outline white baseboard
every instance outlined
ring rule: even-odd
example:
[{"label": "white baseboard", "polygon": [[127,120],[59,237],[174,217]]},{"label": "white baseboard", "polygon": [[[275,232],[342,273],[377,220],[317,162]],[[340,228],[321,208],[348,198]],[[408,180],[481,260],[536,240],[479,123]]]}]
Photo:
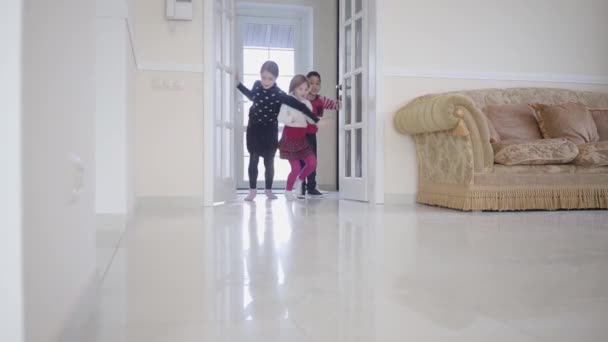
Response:
[{"label": "white baseboard", "polygon": [[416,203],[416,195],[414,194],[404,194],[390,193],[386,193],[385,196],[385,204],[411,205],[417,204]]},{"label": "white baseboard", "polygon": [[136,202],[136,210],[147,209],[174,208],[190,209],[203,208],[203,201],[202,197],[165,197],[145,196],[137,197]]},{"label": "white baseboard", "polygon": [[96,323],[96,316],[98,301],[99,278],[94,271],[88,280],[85,288],[76,302],[74,307],[67,317],[59,336],[53,341],[58,342],[72,342],[95,341]]},{"label": "white baseboard", "polygon": [[328,191],[334,192],[337,191],[337,188],[335,184],[319,184],[321,183],[317,184],[317,187],[323,190]]}]

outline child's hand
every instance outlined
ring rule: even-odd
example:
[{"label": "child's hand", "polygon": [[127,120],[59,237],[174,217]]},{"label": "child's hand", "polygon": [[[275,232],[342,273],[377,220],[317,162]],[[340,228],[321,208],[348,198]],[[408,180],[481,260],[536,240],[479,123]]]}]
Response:
[{"label": "child's hand", "polygon": [[241,74],[239,70],[235,68],[234,77],[235,82],[238,84],[242,83],[242,78]]},{"label": "child's hand", "polygon": [[330,122],[329,121],[327,118],[323,117],[316,123],[316,124],[318,128],[322,128],[329,127]]}]

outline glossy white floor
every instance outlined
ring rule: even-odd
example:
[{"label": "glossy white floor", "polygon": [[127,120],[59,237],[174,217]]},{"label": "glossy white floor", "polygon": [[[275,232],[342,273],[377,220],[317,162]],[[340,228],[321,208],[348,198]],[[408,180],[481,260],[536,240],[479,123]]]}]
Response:
[{"label": "glossy white floor", "polygon": [[259,198],[255,205],[241,202],[204,210],[154,210],[140,212],[121,240],[119,236],[102,238],[104,260],[109,260],[107,247],[120,243],[108,268],[100,264],[102,278],[96,342],[128,342],[287,341],[291,342],[412,341],[608,341],[608,213],[604,211],[503,213],[464,213],[421,206],[377,206],[329,199],[287,204],[283,199],[271,203]]}]

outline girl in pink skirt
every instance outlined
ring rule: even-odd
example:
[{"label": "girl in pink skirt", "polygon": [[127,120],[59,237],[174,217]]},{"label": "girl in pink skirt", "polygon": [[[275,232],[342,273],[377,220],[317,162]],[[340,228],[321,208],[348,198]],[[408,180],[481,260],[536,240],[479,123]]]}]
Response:
[{"label": "girl in pink skirt", "polygon": [[[314,153],[306,137],[307,128],[309,124],[316,124],[315,121],[301,112],[283,104],[278,116],[278,121],[285,125],[281,139],[279,143],[280,158],[288,160],[291,166],[291,171],[287,179],[287,184],[285,194],[287,200],[290,201],[297,199],[292,189],[299,189],[303,181],[316,169],[317,161]],[[311,102],[307,98],[309,87],[308,79],[303,75],[297,75],[291,80],[289,91],[291,95],[303,103],[312,110]],[[304,161],[304,168],[301,167],[300,161]]]}]

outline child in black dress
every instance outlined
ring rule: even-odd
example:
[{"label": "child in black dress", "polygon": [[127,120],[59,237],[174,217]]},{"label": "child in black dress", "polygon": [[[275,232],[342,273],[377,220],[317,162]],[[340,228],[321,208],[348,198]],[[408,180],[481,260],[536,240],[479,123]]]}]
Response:
[{"label": "child in black dress", "polygon": [[246,137],[246,145],[251,157],[248,170],[250,186],[250,191],[245,201],[253,201],[257,194],[258,165],[260,156],[264,159],[265,171],[265,188],[268,199],[277,199],[272,190],[274,174],[274,159],[278,146],[278,122],[277,117],[282,105],[285,104],[303,113],[315,122],[319,120],[306,105],[291,96],[284,93],[276,84],[279,73],[278,65],[272,61],[268,61],[263,64],[260,72],[262,80],[256,81],[251,91],[238,80],[238,89],[253,102],[249,115]]}]

